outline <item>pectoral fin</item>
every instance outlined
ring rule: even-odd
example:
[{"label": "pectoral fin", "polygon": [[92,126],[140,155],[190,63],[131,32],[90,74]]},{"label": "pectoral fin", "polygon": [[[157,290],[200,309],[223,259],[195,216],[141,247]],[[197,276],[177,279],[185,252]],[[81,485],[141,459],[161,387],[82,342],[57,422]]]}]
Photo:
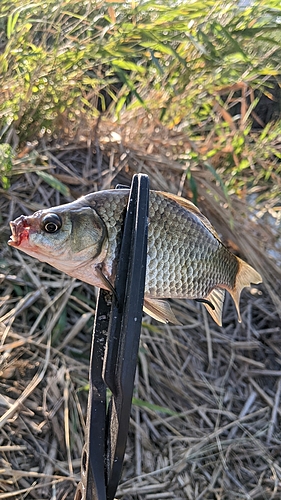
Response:
[{"label": "pectoral fin", "polygon": [[225,295],[225,290],[217,288],[216,288],[211,291],[211,292],[205,299],[211,303],[213,307],[211,307],[208,303],[204,302],[203,303],[203,304],[215,322],[220,326],[222,326],[222,312]]},{"label": "pectoral fin", "polygon": [[144,303],[143,310],[149,315],[155,319],[163,323],[168,323],[168,322],[172,323],[176,325],[182,325],[177,319],[174,314],[168,302],[161,300],[148,298],[144,298]]},{"label": "pectoral fin", "polygon": [[99,266],[96,266],[95,269],[96,274],[100,279],[101,283],[103,284],[102,288],[109,291],[113,293],[116,298],[117,298],[115,289],[109,280],[104,274]]}]

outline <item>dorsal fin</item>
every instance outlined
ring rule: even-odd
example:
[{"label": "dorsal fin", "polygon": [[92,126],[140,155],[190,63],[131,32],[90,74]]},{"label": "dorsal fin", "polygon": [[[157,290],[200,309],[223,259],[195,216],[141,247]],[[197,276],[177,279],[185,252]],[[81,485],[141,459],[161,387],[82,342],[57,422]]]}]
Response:
[{"label": "dorsal fin", "polygon": [[220,240],[219,236],[215,229],[210,222],[201,212],[191,201],[173,194],[160,191],[158,193],[165,197],[174,201],[190,212],[197,216],[207,229],[212,233],[214,237]]}]

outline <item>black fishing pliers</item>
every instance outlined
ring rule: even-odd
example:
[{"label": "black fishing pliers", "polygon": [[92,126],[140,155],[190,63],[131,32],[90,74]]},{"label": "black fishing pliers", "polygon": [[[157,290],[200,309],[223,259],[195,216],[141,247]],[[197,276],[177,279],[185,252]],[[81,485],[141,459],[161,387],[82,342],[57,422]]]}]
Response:
[{"label": "black fishing pliers", "polygon": [[81,480],[77,488],[74,500],[113,500],[120,479],[129,425],[130,413],[140,336],[146,272],[149,193],[149,181],[147,175],[139,174],[133,177],[124,221],[120,255],[115,286],[115,294],[101,289],[98,296],[91,352],[89,377],[90,383],[87,418],[87,433],[81,461]]}]

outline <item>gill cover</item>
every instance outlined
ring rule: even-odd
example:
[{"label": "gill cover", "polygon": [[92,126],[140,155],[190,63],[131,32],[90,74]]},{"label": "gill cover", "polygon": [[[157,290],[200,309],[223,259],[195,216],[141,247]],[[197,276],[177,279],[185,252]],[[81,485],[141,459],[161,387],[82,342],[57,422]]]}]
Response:
[{"label": "gill cover", "polygon": [[94,258],[102,252],[103,244],[107,235],[106,226],[95,210],[90,207],[80,207],[82,208],[74,209],[69,211],[71,223],[71,252],[75,254],[83,252],[83,253],[88,249],[93,248],[94,252],[91,256]]}]

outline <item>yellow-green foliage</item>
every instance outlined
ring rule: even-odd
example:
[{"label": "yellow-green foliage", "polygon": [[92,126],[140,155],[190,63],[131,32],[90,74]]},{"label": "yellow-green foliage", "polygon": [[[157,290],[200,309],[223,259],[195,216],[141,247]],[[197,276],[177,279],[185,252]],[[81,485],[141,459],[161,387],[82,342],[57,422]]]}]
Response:
[{"label": "yellow-green foliage", "polygon": [[[251,142],[251,120],[259,100],[258,89],[273,100],[273,89],[280,83],[281,37],[281,6],[279,0],[258,0],[245,8],[236,1],[226,2],[215,0],[173,2],[169,1],[116,2],[64,0],[29,1],[25,0],[1,0],[0,12],[0,141],[9,143],[16,134],[21,142],[34,139],[40,133],[48,131],[52,134],[60,128],[62,115],[64,120],[91,119],[102,113],[121,119],[126,111],[144,108],[169,129],[180,126],[195,143],[211,134],[212,146],[206,151],[192,152],[191,161],[210,161],[218,150],[229,150],[229,155],[225,160],[226,173],[231,169],[231,175],[225,177],[229,189],[238,187],[235,172],[249,171],[260,157],[267,161],[269,155],[274,163],[280,161],[280,151],[272,145],[280,133],[280,123],[270,125],[266,132],[272,137],[272,142],[260,138],[255,145],[257,154],[248,155]],[[234,100],[238,107],[237,115],[230,112]]]}]

